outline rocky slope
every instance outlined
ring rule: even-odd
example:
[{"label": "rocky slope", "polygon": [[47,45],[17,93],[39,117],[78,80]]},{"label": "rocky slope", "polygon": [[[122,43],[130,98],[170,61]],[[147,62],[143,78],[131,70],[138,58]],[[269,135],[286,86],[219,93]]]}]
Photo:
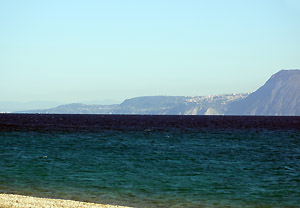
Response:
[{"label": "rocky slope", "polygon": [[300,116],[300,70],[282,70],[272,76],[264,85],[244,99],[231,103],[228,110],[225,114],[232,115],[275,115],[296,116]]}]

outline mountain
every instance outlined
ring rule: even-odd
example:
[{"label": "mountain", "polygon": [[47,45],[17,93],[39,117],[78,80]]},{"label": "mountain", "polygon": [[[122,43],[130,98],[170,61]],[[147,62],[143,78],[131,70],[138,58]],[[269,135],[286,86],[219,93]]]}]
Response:
[{"label": "mountain", "polygon": [[226,114],[231,115],[275,115],[296,116],[300,116],[300,70],[282,70],[272,76],[264,85],[244,99],[237,101],[231,103]]},{"label": "mountain", "polygon": [[300,116],[300,70],[282,70],[275,74],[261,87],[256,91],[252,93],[229,94],[213,96],[149,96],[127,99],[120,104],[110,105],[89,105],[78,103],[63,105],[53,108],[41,110],[21,111],[17,113],[31,113],[76,114],[133,114],[166,115],[283,115]]},{"label": "mountain", "polygon": [[114,105],[89,105],[78,103],[63,105],[53,108],[41,110],[20,111],[17,113],[36,113],[59,114],[129,114],[176,115],[220,115],[224,114],[227,110],[228,104],[234,101],[239,100],[244,98],[249,94],[245,93],[241,93],[239,94],[232,94],[212,96],[149,96],[126,99],[123,103]]}]

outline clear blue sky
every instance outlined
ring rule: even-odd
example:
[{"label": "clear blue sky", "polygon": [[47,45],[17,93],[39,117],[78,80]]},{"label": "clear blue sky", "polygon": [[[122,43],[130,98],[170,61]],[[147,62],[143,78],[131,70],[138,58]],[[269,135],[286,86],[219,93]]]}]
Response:
[{"label": "clear blue sky", "polygon": [[254,91],[263,84],[273,74],[282,69],[291,69],[300,68],[300,0],[253,0],[249,1],[237,0],[126,0],[68,0],[34,0],[0,0],[0,88],[1,92],[0,101],[57,101],[66,103],[82,101],[110,99],[119,100],[138,96],[163,95],[204,95]]}]

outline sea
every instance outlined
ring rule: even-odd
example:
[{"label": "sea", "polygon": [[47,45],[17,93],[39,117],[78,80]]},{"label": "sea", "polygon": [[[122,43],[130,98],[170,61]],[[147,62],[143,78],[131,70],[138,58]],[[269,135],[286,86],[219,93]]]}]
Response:
[{"label": "sea", "polygon": [[179,116],[137,115],[84,115],[18,114],[0,114],[0,193],[8,193],[50,198],[68,199],[89,202],[147,208],[161,207],[168,208],[242,207],[257,208],[285,207],[289,208],[300,207],[300,117],[262,116]]}]

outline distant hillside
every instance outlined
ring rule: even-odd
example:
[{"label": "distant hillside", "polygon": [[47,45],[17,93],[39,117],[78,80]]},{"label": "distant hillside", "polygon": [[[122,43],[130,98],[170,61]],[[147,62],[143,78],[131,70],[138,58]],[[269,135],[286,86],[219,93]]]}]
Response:
[{"label": "distant hillside", "polygon": [[119,109],[114,113],[129,114],[149,114],[172,115],[220,115],[224,114],[227,110],[227,105],[235,100],[239,100],[246,97],[249,94],[226,94],[228,95],[205,96],[153,96],[139,97],[125,100],[124,102],[120,104]]},{"label": "distant hillside", "polygon": [[256,91],[244,99],[231,103],[229,106],[228,112],[225,114],[238,115],[295,115],[300,116],[300,70],[282,70],[275,74],[261,87]]},{"label": "distant hillside", "polygon": [[54,108],[39,110],[23,111],[18,113],[36,113],[59,114],[129,114],[176,115],[220,115],[224,114],[227,110],[228,104],[234,101],[239,100],[244,98],[249,94],[245,93],[239,94],[233,94],[213,96],[151,96],[139,97],[128,99],[119,105],[88,105],[79,103],[75,103],[66,105],[62,105]]}]

